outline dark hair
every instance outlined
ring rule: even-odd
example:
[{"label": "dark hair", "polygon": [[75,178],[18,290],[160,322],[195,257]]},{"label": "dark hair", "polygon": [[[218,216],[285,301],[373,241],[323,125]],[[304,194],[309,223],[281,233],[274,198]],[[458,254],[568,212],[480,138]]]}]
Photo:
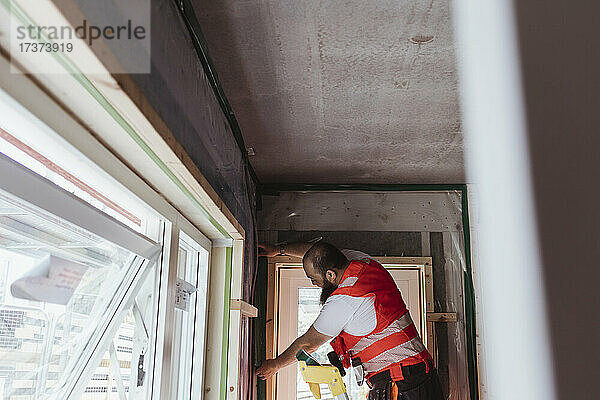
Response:
[{"label": "dark hair", "polygon": [[320,241],[313,245],[305,254],[303,258],[303,264],[307,261],[311,261],[314,268],[319,273],[324,275],[327,270],[340,270],[346,267],[348,260],[338,248],[326,242]]}]

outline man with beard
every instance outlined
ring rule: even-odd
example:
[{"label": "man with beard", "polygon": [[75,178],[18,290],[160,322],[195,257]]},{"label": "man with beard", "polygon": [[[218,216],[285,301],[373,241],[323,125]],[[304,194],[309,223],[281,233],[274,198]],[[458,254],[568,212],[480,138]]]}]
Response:
[{"label": "man with beard", "polygon": [[345,368],[353,366],[364,371],[366,381],[370,388],[369,400],[443,400],[440,383],[430,355],[424,346],[398,289],[389,272],[374,259],[364,253],[351,250],[340,250],[327,242],[319,242],[313,245],[298,243],[282,247],[279,252],[272,246],[261,246],[261,254],[269,256],[281,254],[303,257],[303,270],[313,284],[322,288],[320,301],[323,306],[319,315],[307,332],[295,340],[284,352],[274,359],[267,360],[257,369],[256,374],[263,379],[270,377],[280,369],[294,362],[296,353],[301,349],[311,353],[329,340]]}]

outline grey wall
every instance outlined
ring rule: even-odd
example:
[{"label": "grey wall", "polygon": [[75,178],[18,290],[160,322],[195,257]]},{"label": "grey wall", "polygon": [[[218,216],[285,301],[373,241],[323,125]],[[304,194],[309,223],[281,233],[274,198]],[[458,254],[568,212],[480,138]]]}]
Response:
[{"label": "grey wall", "polygon": [[334,0],[282,1],[278,0],[192,0],[226,92],[235,110],[247,144],[257,150],[252,162],[262,183],[464,183],[461,131],[452,29],[450,21],[452,1],[409,0],[385,1]]}]

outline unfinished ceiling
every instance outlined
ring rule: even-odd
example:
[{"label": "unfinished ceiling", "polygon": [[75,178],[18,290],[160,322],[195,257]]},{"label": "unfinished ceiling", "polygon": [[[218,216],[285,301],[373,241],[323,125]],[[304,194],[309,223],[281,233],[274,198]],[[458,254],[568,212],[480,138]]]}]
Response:
[{"label": "unfinished ceiling", "polygon": [[462,141],[449,1],[420,0],[402,1],[272,1],[208,1],[192,0],[220,80],[237,118],[247,146],[254,148],[256,154],[249,159],[262,183],[464,183]]}]

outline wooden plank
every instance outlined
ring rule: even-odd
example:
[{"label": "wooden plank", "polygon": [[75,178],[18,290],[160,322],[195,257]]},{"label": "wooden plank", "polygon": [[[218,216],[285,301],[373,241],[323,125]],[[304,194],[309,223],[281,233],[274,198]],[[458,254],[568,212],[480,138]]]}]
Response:
[{"label": "wooden plank", "polygon": [[[445,262],[446,295],[449,306],[454,306],[456,309],[446,309],[445,312],[456,312],[458,320],[464,321],[463,268],[461,261],[462,256],[458,251],[457,246],[462,249],[462,234],[454,236],[448,232],[442,232]],[[448,346],[448,372],[450,393],[459,400],[465,400],[469,398],[469,393],[462,388],[467,387],[468,383],[466,356],[466,352],[464,348],[459,349],[455,346]],[[438,326],[446,326],[449,343],[466,343],[466,338],[464,328],[464,324],[438,324]]]},{"label": "wooden plank", "polygon": [[426,308],[426,312],[433,312],[435,303],[434,298],[434,289],[433,291],[434,286],[433,269],[432,265],[430,260],[430,262],[425,264],[424,270],[425,280],[425,290]]},{"label": "wooden plank", "polygon": [[457,314],[452,312],[442,313],[428,312],[427,315],[427,321],[430,322],[457,322]]},{"label": "wooden plank", "polygon": [[424,256],[431,256],[430,243],[430,232],[421,232],[421,255]]},{"label": "wooden plank", "polygon": [[420,266],[427,265],[431,265],[432,261],[431,257],[381,257],[373,256],[379,263],[384,264],[409,265],[415,265]]},{"label": "wooden plank", "polygon": [[427,349],[431,356],[433,357],[434,363],[437,367],[438,364],[436,348],[435,326],[434,322],[429,322],[429,320],[426,324],[427,328]]},{"label": "wooden plank", "polygon": [[269,258],[269,262],[271,263],[271,262],[275,264],[302,264],[302,259],[298,257],[288,256],[275,256]]},{"label": "wooden plank", "polygon": [[[434,283],[433,268],[433,259],[430,257],[423,257],[426,258],[423,270],[425,297],[425,314],[434,311],[434,294],[433,287]],[[435,334],[435,323],[429,322],[426,317],[426,330],[427,338],[426,342],[427,348],[434,360],[434,364],[437,365],[436,339]],[[422,238],[425,236],[427,238],[423,242],[422,249],[423,255],[430,255],[429,233],[425,232]]]},{"label": "wooden plank", "polygon": [[[408,265],[432,265],[432,257],[383,257],[373,256],[377,261],[383,264]],[[298,257],[286,256],[275,256],[269,258],[269,262],[275,263],[279,267],[290,265],[302,265],[302,259]]]},{"label": "wooden plank", "polygon": [[243,316],[250,318],[254,318],[258,316],[258,309],[250,304],[240,299],[230,299],[230,310],[239,310]]},{"label": "wooden plank", "polygon": [[404,231],[411,232],[434,231],[460,231],[462,227],[462,217],[460,209],[460,195],[452,192],[385,192],[342,191],[338,192],[283,192],[276,196],[263,196],[263,210],[260,214],[259,229],[287,231],[291,230],[300,231]]}]

